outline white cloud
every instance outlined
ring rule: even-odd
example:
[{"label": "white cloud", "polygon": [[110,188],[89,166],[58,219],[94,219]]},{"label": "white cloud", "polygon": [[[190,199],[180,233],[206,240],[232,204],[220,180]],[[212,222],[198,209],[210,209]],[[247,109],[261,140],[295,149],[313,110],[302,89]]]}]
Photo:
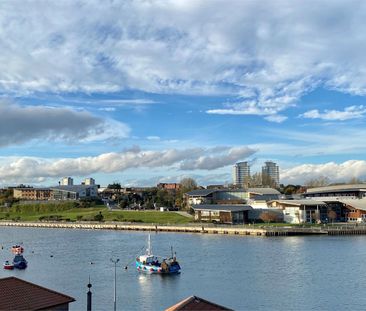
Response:
[{"label": "white cloud", "polygon": [[289,184],[291,183],[298,184],[302,184],[307,181],[318,178],[323,177],[328,177],[331,182],[347,182],[353,178],[357,178],[359,179],[366,180],[366,161],[360,160],[351,160],[339,164],[332,162],[321,164],[303,164],[289,169],[283,170],[282,169],[280,173],[281,183]]},{"label": "white cloud", "polygon": [[247,101],[258,111],[275,111],[261,115],[278,122],[281,118],[273,116],[296,104],[301,96],[320,85],[347,93],[366,95],[365,56],[366,42],[361,34],[365,32],[366,3],[362,1],[340,1],[326,0],[316,4],[317,10],[306,2],[280,1],[233,1],[228,6],[226,1],[142,1],[104,2],[90,0],[63,2],[26,2],[12,1],[1,4],[0,29],[0,89],[2,93],[20,93],[49,91],[58,92],[111,92],[134,89],[150,92],[162,92],[212,94],[230,94],[238,97],[238,102],[215,113],[225,113],[248,114]]},{"label": "white cloud", "polygon": [[161,138],[158,136],[147,136],[146,138],[151,141],[160,141]]},{"label": "white cloud", "polygon": [[38,182],[47,178],[59,178],[63,176],[87,176],[98,173],[111,173],[120,172],[134,168],[147,168],[151,169],[160,168],[172,168],[184,170],[212,170],[230,165],[255,153],[255,150],[245,147],[221,147],[209,148],[171,149],[160,151],[147,150],[143,151],[137,146],[119,153],[115,152],[102,154],[98,156],[92,157],[53,159],[22,157],[6,157],[0,158],[0,183],[7,183]]},{"label": "white cloud", "polygon": [[56,108],[41,106],[21,106],[11,103],[2,101],[0,104],[0,147],[5,146],[25,143],[34,139],[54,141],[60,140],[72,143],[127,137],[130,131],[128,126],[120,122],[112,120],[101,119],[84,110],[74,110],[67,108]]},{"label": "white cloud", "polygon": [[364,117],[366,113],[366,107],[362,105],[358,105],[360,106],[350,106],[345,108],[344,111],[332,110],[326,110],[322,113],[317,110],[318,109],[308,111],[301,115],[300,116],[300,117],[313,119],[320,119],[330,121],[334,121],[338,120],[342,121],[352,119],[356,119]]}]

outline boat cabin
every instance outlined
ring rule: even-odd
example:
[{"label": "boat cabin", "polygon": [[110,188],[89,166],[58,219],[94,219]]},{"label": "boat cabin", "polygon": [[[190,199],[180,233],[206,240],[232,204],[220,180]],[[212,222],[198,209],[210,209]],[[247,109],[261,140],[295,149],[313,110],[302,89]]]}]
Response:
[{"label": "boat cabin", "polygon": [[156,256],[152,255],[142,255],[138,257],[138,261],[142,263],[142,264],[149,265],[153,264],[154,263],[158,262],[158,258]]}]

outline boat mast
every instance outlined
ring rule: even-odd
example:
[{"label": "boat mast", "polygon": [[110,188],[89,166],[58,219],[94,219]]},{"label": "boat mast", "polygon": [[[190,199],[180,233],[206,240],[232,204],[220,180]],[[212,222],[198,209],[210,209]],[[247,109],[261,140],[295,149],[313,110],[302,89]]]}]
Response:
[{"label": "boat mast", "polygon": [[149,257],[152,253],[151,244],[150,233],[148,236],[148,242],[147,255],[149,255]]}]

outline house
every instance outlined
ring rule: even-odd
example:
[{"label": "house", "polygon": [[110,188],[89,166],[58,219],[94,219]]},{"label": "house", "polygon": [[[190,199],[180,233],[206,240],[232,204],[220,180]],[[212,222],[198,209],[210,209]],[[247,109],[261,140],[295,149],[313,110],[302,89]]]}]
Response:
[{"label": "house", "polygon": [[328,220],[328,207],[326,203],[321,201],[306,199],[302,199],[298,200],[272,200],[267,203],[268,207],[273,208],[281,209],[283,212],[283,218],[285,222],[290,223],[296,224],[303,223],[310,223],[318,221],[324,222]]},{"label": "house", "polygon": [[231,224],[242,224],[248,222],[248,213],[253,207],[246,205],[234,205],[236,204],[229,205],[211,204],[207,205],[201,204],[192,206],[195,214],[195,220],[205,222],[211,222]]},{"label": "house", "polygon": [[0,279],[0,310],[24,310],[30,311],[37,310],[60,311],[69,311],[69,303],[70,303],[76,300],[71,297],[55,291],[15,277],[7,277]]},{"label": "house", "polygon": [[196,296],[191,296],[187,298],[168,308],[164,311],[179,311],[188,310],[186,311],[192,310],[200,311],[204,310],[219,311],[233,310],[228,308],[209,301]]}]

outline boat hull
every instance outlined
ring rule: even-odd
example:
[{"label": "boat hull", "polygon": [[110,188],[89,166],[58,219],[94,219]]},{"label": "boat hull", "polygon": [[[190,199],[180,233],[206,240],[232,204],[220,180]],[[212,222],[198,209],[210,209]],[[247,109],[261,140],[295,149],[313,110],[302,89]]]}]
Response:
[{"label": "boat hull", "polygon": [[143,264],[140,262],[136,261],[136,269],[140,272],[146,273],[149,274],[176,274],[180,273],[180,268],[179,264],[177,264],[173,266],[169,266],[167,270],[163,270],[161,267],[162,266],[148,265]]},{"label": "boat hull", "polygon": [[2,267],[6,270],[13,270],[14,268],[14,266],[12,265],[5,265]]}]

